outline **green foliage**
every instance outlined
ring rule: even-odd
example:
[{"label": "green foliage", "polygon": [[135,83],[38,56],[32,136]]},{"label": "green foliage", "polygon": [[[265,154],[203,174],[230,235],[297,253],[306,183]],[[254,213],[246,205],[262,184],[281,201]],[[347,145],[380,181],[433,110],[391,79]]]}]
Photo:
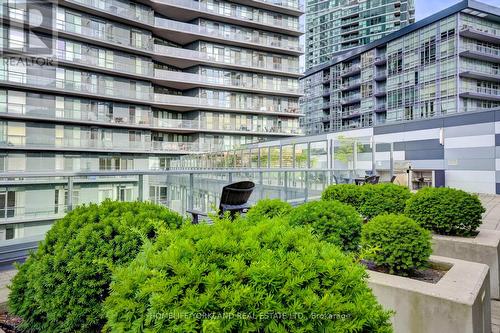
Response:
[{"label": "green foliage", "polygon": [[361,234],[362,220],[360,216],[353,207],[341,203],[337,201],[315,201],[306,203],[294,208],[288,217],[292,225],[310,225],[314,233],[321,239],[338,246],[345,251],[357,251]]},{"label": "green foliage", "polygon": [[253,206],[249,210],[246,215],[247,220],[255,222],[264,219],[266,219],[285,216],[289,214],[293,207],[290,204],[279,199],[262,199]]},{"label": "green foliage", "polygon": [[152,204],[135,202],[129,203],[107,201],[99,205],[92,204],[78,207],[54,224],[39,247],[20,268],[12,282],[9,300],[9,306],[12,313],[23,318],[22,329],[31,332],[99,332],[105,322],[102,303],[108,294],[112,266],[124,264],[135,258],[144,240],[155,237],[155,231],[159,226],[178,228],[183,222],[182,217],[164,207]]},{"label": "green foliage", "polygon": [[339,146],[335,150],[334,158],[339,161],[346,163],[353,160],[355,151],[353,150],[356,144],[357,153],[363,153],[364,149],[363,145],[352,138],[350,138],[340,135],[337,139]]},{"label": "green foliage", "polygon": [[365,252],[365,259],[373,261],[376,264],[388,268],[390,273],[396,273],[402,275],[407,275],[411,270],[425,267],[431,253],[431,236],[430,232],[421,227],[417,222],[403,215],[389,214],[384,214],[376,217],[363,226],[361,246],[365,249],[377,249],[374,251],[369,251]]},{"label": "green foliage", "polygon": [[452,235],[469,236],[479,227],[482,221],[482,215],[485,211],[477,195],[467,193],[461,190],[446,188],[425,188],[418,191],[407,203],[405,214],[412,218],[425,228],[437,233],[447,235]]},{"label": "green foliage", "polygon": [[164,230],[154,244],[146,243],[142,252],[129,265],[115,268],[110,295],[106,301],[105,308],[108,320],[107,329],[113,332],[273,332],[391,332],[390,314],[382,309],[365,282],[366,272],[360,265],[353,263],[351,258],[342,254],[336,246],[319,241],[303,228],[292,228],[285,219],[273,219],[256,224],[243,220],[236,223],[221,221],[213,225],[186,225],[178,230]]},{"label": "green foliage", "polygon": [[390,183],[383,183],[374,185],[368,184],[362,186],[362,193],[361,204],[359,208],[359,211],[365,218],[370,219],[378,215],[385,213],[396,213],[394,214],[404,213],[406,202],[412,195],[409,189],[406,187]]},{"label": "green foliage", "polygon": [[341,202],[352,206],[358,210],[361,204],[363,187],[353,184],[339,184],[337,185],[330,185],[323,191],[322,196],[322,200],[336,200]]}]

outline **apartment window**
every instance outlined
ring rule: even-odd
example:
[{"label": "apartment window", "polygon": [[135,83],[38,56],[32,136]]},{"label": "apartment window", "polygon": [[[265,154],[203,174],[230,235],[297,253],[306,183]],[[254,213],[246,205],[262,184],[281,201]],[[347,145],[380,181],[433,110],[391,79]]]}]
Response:
[{"label": "apartment window", "polygon": [[24,145],[25,141],[26,133],[25,123],[17,122],[8,122],[7,134],[8,138],[8,144],[11,145]]},{"label": "apartment window", "polygon": [[10,218],[15,216],[16,200],[15,193],[16,192],[5,189],[4,190],[0,190],[0,218]]},{"label": "apartment window", "polygon": [[6,226],[5,231],[5,240],[15,239],[15,226],[13,225],[8,225],[10,226]]},{"label": "apartment window", "polygon": [[421,49],[420,55],[420,61],[421,65],[423,65],[435,62],[436,58],[436,41],[434,37],[429,41],[424,43]]},{"label": "apartment window", "polygon": [[123,186],[119,186],[118,189],[118,198],[116,198],[120,201],[132,201],[132,196],[133,192],[132,188],[127,187]]},{"label": "apartment window", "polygon": [[395,53],[388,56],[388,71],[389,75],[396,74],[402,72],[403,60],[403,54],[402,50],[400,50]]}]

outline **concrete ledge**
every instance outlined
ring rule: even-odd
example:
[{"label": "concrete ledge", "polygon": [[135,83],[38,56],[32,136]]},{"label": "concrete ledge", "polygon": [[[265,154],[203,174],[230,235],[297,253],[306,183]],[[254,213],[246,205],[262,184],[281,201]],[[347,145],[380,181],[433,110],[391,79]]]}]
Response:
[{"label": "concrete ledge", "polygon": [[368,271],[369,275],[368,284],[381,305],[386,309],[394,310],[395,314],[392,319],[395,333],[449,333],[491,333],[491,311],[489,282],[489,267],[483,264],[436,256],[431,256],[431,261],[434,265],[451,267],[438,283],[434,284],[402,277],[372,271]]},{"label": "concrete ledge", "polygon": [[491,298],[496,299],[500,299],[500,231],[481,229],[479,233],[476,237],[463,237],[436,235],[433,236],[433,254],[440,256],[459,259],[488,265],[490,269],[490,286]]}]

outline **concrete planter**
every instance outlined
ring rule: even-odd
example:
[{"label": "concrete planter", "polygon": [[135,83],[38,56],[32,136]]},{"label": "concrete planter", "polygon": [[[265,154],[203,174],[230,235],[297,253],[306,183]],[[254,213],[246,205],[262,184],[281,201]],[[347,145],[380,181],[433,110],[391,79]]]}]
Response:
[{"label": "concrete planter", "polygon": [[368,283],[379,302],[385,309],[390,309],[395,311],[392,321],[395,333],[441,333],[445,332],[464,333],[491,333],[491,311],[489,283],[489,268],[483,264],[436,256],[431,256],[431,263],[438,266],[450,267],[440,281],[435,284],[393,275],[370,271]]},{"label": "concrete planter", "polygon": [[474,262],[485,264],[490,267],[490,282],[491,298],[496,299],[500,299],[500,231],[492,230],[481,230],[475,238],[437,235],[433,235],[433,254],[440,256],[459,259]]}]

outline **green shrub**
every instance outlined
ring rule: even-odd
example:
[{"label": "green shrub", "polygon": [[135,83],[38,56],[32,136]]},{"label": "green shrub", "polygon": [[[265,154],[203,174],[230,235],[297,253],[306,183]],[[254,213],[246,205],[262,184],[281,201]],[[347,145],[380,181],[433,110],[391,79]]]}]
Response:
[{"label": "green shrub", "polygon": [[305,228],[292,228],[285,219],[263,220],[257,224],[241,219],[238,224],[222,220],[213,225],[186,225],[179,230],[168,230],[160,234],[155,244],[146,244],[143,251],[127,266],[118,267],[114,271],[110,295],[106,301],[107,329],[114,332],[391,332],[388,312],[381,309],[365,281],[366,271],[333,245],[317,240]]},{"label": "green shrub", "polygon": [[353,184],[339,184],[337,185],[330,185],[323,191],[322,196],[322,200],[337,200],[341,202],[352,206],[357,209],[361,206],[362,193],[363,187]]},{"label": "green shrub", "polygon": [[288,217],[292,225],[310,225],[314,233],[318,235],[321,239],[338,246],[345,251],[356,251],[358,248],[361,234],[362,220],[360,216],[353,207],[341,203],[337,201],[315,201],[306,203],[294,208]]},{"label": "green shrub", "polygon": [[406,202],[412,195],[410,190],[406,187],[388,183],[372,185],[369,184],[361,186],[362,190],[362,196],[361,200],[362,202],[359,208],[359,211],[365,218],[370,219],[378,215],[385,213],[396,213],[394,214],[404,213]]},{"label": "green shrub", "polygon": [[479,227],[482,221],[482,215],[485,211],[477,195],[467,193],[461,190],[446,188],[425,188],[418,191],[407,203],[405,214],[415,220],[423,227],[439,234],[467,236],[473,234],[475,230]]},{"label": "green shrub", "polygon": [[363,226],[361,245],[363,249],[373,249],[373,251],[367,251],[365,258],[374,262],[376,264],[388,268],[390,273],[396,273],[404,275],[414,269],[419,269],[425,267],[431,253],[431,236],[430,232],[421,227],[417,222],[403,215],[389,214],[383,214],[374,218]]},{"label": "green shrub", "polygon": [[279,199],[263,199],[259,201],[247,212],[246,217],[249,221],[257,221],[262,219],[280,217],[284,216],[289,214],[293,207],[290,204]]},{"label": "green shrub", "polygon": [[99,205],[92,204],[78,207],[54,224],[39,247],[20,268],[12,283],[9,299],[9,306],[12,313],[23,318],[22,329],[31,332],[99,332],[105,322],[105,315],[101,304],[109,293],[112,266],[124,264],[135,258],[141,247],[145,234],[150,238],[155,237],[155,229],[158,224],[173,228],[179,227],[183,221],[181,216],[161,206],[140,202],[126,203],[107,201]]}]

